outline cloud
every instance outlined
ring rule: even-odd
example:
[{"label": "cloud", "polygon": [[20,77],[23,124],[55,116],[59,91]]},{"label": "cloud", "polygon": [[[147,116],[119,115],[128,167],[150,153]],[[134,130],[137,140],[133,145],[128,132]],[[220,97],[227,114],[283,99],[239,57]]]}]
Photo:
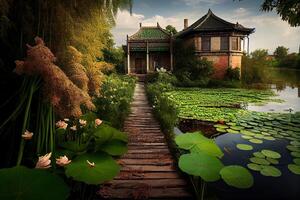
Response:
[{"label": "cloud", "polygon": [[225,0],[180,0],[183,1],[186,5],[191,6],[199,5],[201,3],[205,3],[203,4],[210,5],[219,4],[225,2]]},{"label": "cloud", "polygon": [[246,9],[241,7],[236,9],[233,11],[233,13],[235,17],[236,18],[243,17],[248,15],[251,13]]}]

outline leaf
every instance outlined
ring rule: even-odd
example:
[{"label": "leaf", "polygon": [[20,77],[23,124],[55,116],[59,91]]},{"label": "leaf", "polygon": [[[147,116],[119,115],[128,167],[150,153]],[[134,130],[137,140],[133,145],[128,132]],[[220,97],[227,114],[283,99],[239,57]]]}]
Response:
[{"label": "leaf", "polygon": [[260,152],[263,152],[261,153],[265,155],[265,156],[270,158],[277,159],[281,158],[281,155],[277,152],[270,150],[264,149]]},{"label": "leaf", "polygon": [[276,177],[280,177],[282,173],[281,172],[280,170],[273,166],[264,166],[260,172],[262,175],[267,176]]},{"label": "leaf", "polygon": [[97,115],[96,114],[92,112],[89,112],[85,114],[80,117],[80,119],[86,120],[86,121],[90,122],[94,122],[95,119],[97,119]]},{"label": "leaf", "polygon": [[262,166],[254,163],[250,163],[246,165],[248,166],[247,167],[252,170],[256,171],[260,171],[262,168]]},{"label": "leaf", "polygon": [[[112,180],[115,176],[117,176],[120,171],[120,167],[111,156],[103,152],[99,152],[97,153],[87,153],[79,156],[74,159],[70,164],[66,166],[66,173],[67,177],[72,177],[74,180],[83,182],[87,184],[100,184],[106,181]],[[94,162],[96,166],[92,167],[87,163],[87,160],[92,163]]]},{"label": "leaf", "polygon": [[61,147],[70,151],[78,153],[79,152],[83,152],[87,149],[88,143],[89,142],[81,144],[80,144],[76,141],[66,141],[68,142],[64,142],[60,144]]},{"label": "leaf", "polygon": [[249,159],[251,160],[250,161],[257,164],[268,165],[271,163],[265,159],[261,158],[253,157]]},{"label": "leaf", "polygon": [[184,172],[190,175],[197,176],[201,177],[204,181],[211,182],[219,180],[220,176],[219,177],[219,172],[223,167],[223,165],[221,161],[215,157],[202,152],[200,153],[195,153],[185,154],[179,157],[179,168]]},{"label": "leaf", "polygon": [[261,144],[264,142],[262,140],[253,138],[254,139],[250,139],[249,142],[257,144]]},{"label": "leaf", "polygon": [[289,164],[288,167],[289,170],[293,173],[297,175],[300,175],[300,166],[298,165],[293,164]]},{"label": "leaf", "polygon": [[258,158],[265,158],[265,155],[260,152],[254,152],[253,155]]},{"label": "leaf", "polygon": [[99,145],[111,140],[119,140],[125,142],[129,141],[128,140],[128,138],[126,134],[106,124],[101,124],[103,125],[98,126],[95,130],[94,134],[96,142]]},{"label": "leaf", "polygon": [[236,147],[241,150],[245,150],[246,151],[251,150],[254,148],[250,145],[244,144],[237,144]]},{"label": "leaf", "polygon": [[196,153],[200,152],[204,152],[210,155],[219,157],[220,158],[224,155],[220,148],[217,146],[213,140],[209,139],[204,136],[199,132],[196,132],[192,133],[187,133],[180,135],[178,135],[175,139],[176,144],[182,149],[189,150],[192,152]]},{"label": "leaf", "polygon": [[64,200],[68,198],[70,190],[63,180],[59,177],[44,170],[36,169],[31,169],[21,166],[10,168],[0,169],[0,199],[7,200],[15,200],[19,199],[26,200],[54,200],[52,199],[60,200]]},{"label": "leaf", "polygon": [[229,166],[225,166],[220,172],[220,174],[223,180],[229,185],[237,188],[244,189],[252,187],[253,183],[254,185],[254,180],[252,174],[245,168],[241,166],[236,165],[233,165]]},{"label": "leaf", "polygon": [[110,141],[105,143],[99,146],[98,150],[101,150],[113,156],[120,156],[126,153],[128,149],[127,145],[126,143],[119,140],[112,140]]}]

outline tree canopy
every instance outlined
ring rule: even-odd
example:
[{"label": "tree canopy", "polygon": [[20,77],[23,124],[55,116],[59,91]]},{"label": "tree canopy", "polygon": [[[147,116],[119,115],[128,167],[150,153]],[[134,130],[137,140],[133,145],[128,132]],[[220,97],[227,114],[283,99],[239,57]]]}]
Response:
[{"label": "tree canopy", "polygon": [[177,33],[178,32],[175,27],[171,25],[168,25],[167,24],[166,29],[169,33],[173,35]]},{"label": "tree canopy", "polygon": [[275,49],[274,54],[274,55],[277,60],[281,60],[287,56],[288,54],[288,50],[290,49],[283,46],[279,46]]}]

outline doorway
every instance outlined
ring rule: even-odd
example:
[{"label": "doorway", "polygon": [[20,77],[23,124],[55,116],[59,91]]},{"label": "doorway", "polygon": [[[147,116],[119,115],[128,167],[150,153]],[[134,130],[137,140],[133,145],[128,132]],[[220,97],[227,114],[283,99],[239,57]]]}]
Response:
[{"label": "doorway", "polygon": [[135,61],[135,72],[138,74],[145,74],[147,73],[146,64],[146,60],[142,58],[136,58]]}]

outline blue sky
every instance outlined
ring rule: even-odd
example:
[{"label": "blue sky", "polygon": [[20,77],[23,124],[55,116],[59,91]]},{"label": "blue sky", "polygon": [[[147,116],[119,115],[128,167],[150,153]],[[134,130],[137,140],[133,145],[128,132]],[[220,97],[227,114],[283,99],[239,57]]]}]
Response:
[{"label": "blue sky", "polygon": [[140,21],[145,25],[155,25],[158,21],[162,27],[164,27],[169,24],[175,26],[178,30],[182,30],[183,26],[183,18],[189,18],[189,25],[207,13],[209,8],[218,16],[233,23],[239,22],[240,23],[247,27],[256,28],[256,32],[250,36],[250,50],[252,51],[259,48],[268,49],[271,54],[277,46],[282,45],[288,47],[291,52],[298,52],[300,41],[300,27],[290,27],[287,22],[282,21],[278,15],[274,12],[267,13],[260,11],[260,6],[263,1],[261,0],[244,0],[240,1],[226,0],[134,0],[132,16],[128,11],[119,11],[116,20],[116,26],[113,30],[113,34],[117,45],[125,44],[126,36],[134,33],[138,30]]}]

